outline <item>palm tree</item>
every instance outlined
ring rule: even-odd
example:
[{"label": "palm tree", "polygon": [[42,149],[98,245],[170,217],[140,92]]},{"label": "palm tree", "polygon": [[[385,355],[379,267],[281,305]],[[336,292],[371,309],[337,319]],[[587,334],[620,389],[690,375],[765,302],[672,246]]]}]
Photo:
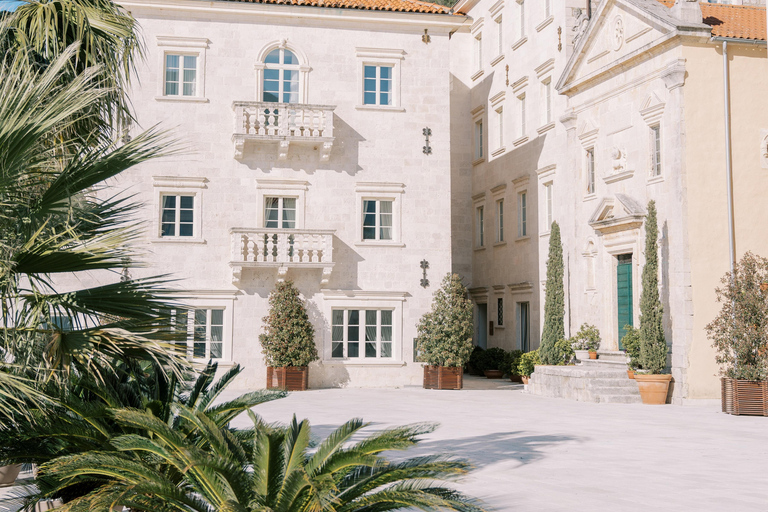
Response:
[{"label": "palm tree", "polygon": [[415,445],[419,436],[433,431],[434,425],[421,424],[388,429],[351,444],[349,440],[367,425],[358,419],[351,420],[337,429],[314,450],[310,449],[311,429],[308,421],[294,421],[287,427],[269,426],[249,410],[253,427],[238,431],[222,428],[191,407],[180,404],[174,407],[181,420],[181,428],[173,428],[150,413],[126,409],[113,411],[114,419],[126,428],[149,433],[145,435],[128,434],[114,438],[110,443],[117,451],[94,451],[55,459],[41,468],[42,478],[54,478],[60,483],[48,492],[53,496],[70,486],[93,482],[100,484],[94,492],[64,504],[62,511],[108,510],[112,507],[127,506],[133,511],[330,512],[371,512],[416,509],[426,511],[447,510],[469,512],[483,512],[479,501],[436,483],[465,474],[470,467],[466,462],[440,456],[416,457],[393,463],[381,455],[385,451],[406,449]]}]

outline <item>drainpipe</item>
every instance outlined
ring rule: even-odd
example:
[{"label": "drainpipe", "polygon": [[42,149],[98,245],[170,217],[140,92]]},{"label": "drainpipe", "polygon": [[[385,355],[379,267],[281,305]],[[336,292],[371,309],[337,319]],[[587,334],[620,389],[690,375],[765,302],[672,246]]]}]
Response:
[{"label": "drainpipe", "polygon": [[731,140],[730,127],[730,96],[728,55],[727,51],[728,47],[728,40],[723,40],[723,69],[724,91],[724,110],[725,132],[726,165],[727,187],[728,225],[729,252],[730,254],[730,271],[732,276],[735,268],[735,249],[733,207],[732,172]]}]

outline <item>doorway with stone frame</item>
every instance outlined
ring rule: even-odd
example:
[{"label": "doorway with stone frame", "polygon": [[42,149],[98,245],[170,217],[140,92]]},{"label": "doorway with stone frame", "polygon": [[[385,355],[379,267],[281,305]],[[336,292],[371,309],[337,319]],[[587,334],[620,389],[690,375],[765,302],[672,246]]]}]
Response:
[{"label": "doorway with stone frame", "polygon": [[632,260],[633,255],[631,253],[617,255],[616,273],[617,305],[618,348],[620,350],[624,349],[622,341],[627,332],[625,328],[628,325],[633,327],[633,283]]}]

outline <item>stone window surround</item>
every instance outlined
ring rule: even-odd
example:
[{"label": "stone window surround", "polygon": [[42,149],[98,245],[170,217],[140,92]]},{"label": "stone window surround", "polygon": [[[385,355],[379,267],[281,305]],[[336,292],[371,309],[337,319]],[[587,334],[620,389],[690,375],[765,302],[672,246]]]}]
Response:
[{"label": "stone window surround", "polygon": [[[506,191],[507,185],[505,182],[490,189],[492,200],[496,206],[495,217],[495,222],[498,223],[498,205],[499,201],[503,201],[507,204],[506,197]],[[494,247],[503,246],[507,244],[509,230],[507,221],[505,228],[504,239],[500,241],[496,241],[493,245]],[[508,221],[509,217],[508,205],[505,204],[505,209],[504,216]],[[495,231],[498,235],[499,230],[497,224],[495,227]]]},{"label": "stone window surround", "polygon": [[[216,361],[220,367],[230,367],[234,365],[233,346],[234,304],[240,291],[196,290],[186,290],[178,293],[184,296],[178,300],[192,309],[224,309],[224,325],[222,341],[223,346],[222,357]],[[188,337],[187,342],[190,347],[193,339],[194,312],[190,310],[188,321]],[[207,362],[202,359],[190,359],[197,362]]]},{"label": "stone window surround", "polygon": [[[552,75],[555,64],[554,58],[550,58],[535,69],[538,81],[542,84],[542,111],[543,115],[541,116],[543,123],[537,130],[540,135],[555,127],[554,120],[554,114],[556,110],[554,104],[554,83],[552,79]],[[549,91],[550,111],[551,119],[546,120],[546,85],[549,84],[550,89]]]},{"label": "stone window surround", "polygon": [[[203,244],[207,242],[203,238],[202,221],[203,211],[202,207],[203,197],[203,190],[207,188],[207,179],[203,177],[188,177],[152,176],[154,190],[153,217],[152,236],[149,240],[153,243],[194,243]],[[161,237],[162,198],[169,195],[194,196],[193,225],[193,237],[188,237],[175,236],[171,237]]]},{"label": "stone window surround", "polygon": [[[512,181],[515,189],[516,199],[516,221],[517,229],[516,242],[530,239],[530,221],[531,217],[530,198],[528,187],[529,181],[529,175],[524,175]],[[522,194],[525,194],[526,201],[525,230],[526,234],[521,236],[522,224]]]},{"label": "stone window surround", "polygon": [[[159,50],[157,68],[160,74],[157,86],[155,100],[159,101],[207,103],[209,101],[205,96],[206,51],[210,42],[207,38],[171,36],[157,36],[156,39]],[[196,83],[196,96],[189,96],[176,95],[170,96],[165,95],[165,61],[168,54],[184,55],[197,57]]]},{"label": "stone window surround", "polygon": [[485,128],[486,123],[484,119],[486,111],[485,105],[480,105],[471,111],[472,119],[473,139],[472,154],[473,158],[472,165],[474,166],[485,161],[486,159],[485,143],[487,139],[487,128],[486,128],[482,138],[481,145],[482,149],[480,157],[476,158],[477,150],[477,144],[478,144],[475,127],[478,122],[482,122]]},{"label": "stone window surround", "polygon": [[[403,357],[403,305],[407,297],[407,292],[386,292],[351,290],[323,291],[322,313],[328,324],[323,333],[323,344],[321,354],[321,365],[358,366],[393,366],[400,367],[405,365]],[[393,311],[393,339],[392,358],[382,359],[378,358],[367,360],[363,357],[352,360],[331,358],[331,340],[330,323],[333,309],[388,309]]]},{"label": "stone window surround", "polygon": [[493,303],[496,314],[496,329],[504,329],[507,323],[504,319],[507,316],[504,314],[502,318],[502,322],[499,322],[498,314],[498,310],[499,298],[502,302],[502,312],[506,313],[506,307],[505,292],[506,286],[502,285],[493,285],[494,303]]},{"label": "stone window surround", "polygon": [[526,93],[528,82],[528,76],[524,76],[516,81],[511,85],[513,93],[517,100],[517,104],[516,107],[518,119],[516,130],[520,132],[524,127],[524,129],[517,138],[513,140],[513,145],[516,147],[521,145],[528,141],[530,137],[524,132],[528,130],[528,123],[523,121],[523,116],[524,114],[527,119],[528,115],[527,111],[523,114],[522,107],[527,98]]},{"label": "stone window surround", "polygon": [[[405,191],[405,185],[401,183],[375,182],[358,182],[355,189],[356,197],[356,226],[355,245],[360,247],[375,246],[404,247],[405,245],[402,241],[402,198]],[[363,240],[363,204],[364,200],[377,200],[392,201],[393,220],[392,225],[392,240]]]},{"label": "stone window surround", "polygon": [[[500,138],[498,133],[494,136],[494,140],[497,146],[491,153],[491,156],[495,157],[504,153],[506,149],[505,146],[506,137],[504,137],[504,128],[507,123],[503,123],[504,109],[505,91],[501,91],[489,99],[490,105],[496,116],[496,121],[494,129],[498,131],[500,125],[502,132]],[[499,123],[499,116],[502,116],[501,123]]]},{"label": "stone window surround", "polygon": [[482,206],[484,214],[484,221],[483,230],[484,236],[487,231],[485,228],[486,220],[485,212],[486,202],[486,192],[481,192],[472,196],[473,206],[473,216],[472,220],[473,230],[473,247],[476,251],[481,250],[485,250],[485,245],[479,245],[478,211]]},{"label": "stone window surround", "polygon": [[[544,205],[544,211],[540,213],[541,218],[546,218],[546,198],[545,187],[548,185],[554,185],[554,180],[556,172],[556,164],[551,164],[541,168],[536,171],[540,187],[540,192],[539,197],[545,198]],[[542,225],[542,230],[539,236],[544,237],[549,236],[551,226]],[[555,220],[554,207],[554,197],[553,200],[553,221]]]},{"label": "stone window surround", "polygon": [[265,221],[265,197],[283,197],[296,198],[296,229],[300,230],[305,229],[306,207],[306,194],[308,190],[309,182],[303,180],[264,178],[256,179],[256,187],[258,195],[258,207],[256,219],[258,228],[264,227]]},{"label": "stone window surround", "polygon": [[257,61],[254,65],[255,75],[255,101],[259,102],[263,101],[263,90],[264,70],[266,67],[265,60],[269,53],[276,49],[286,49],[291,51],[299,59],[299,104],[309,104],[308,94],[309,88],[309,73],[311,70],[306,54],[299,48],[292,44],[286,39],[282,39],[273,41],[264,46],[258,55]]},{"label": "stone window surround", "polygon": [[[585,285],[585,293],[594,293],[597,291],[596,282],[596,271],[597,249],[597,245],[592,237],[589,237],[585,245],[585,249],[582,256],[585,260],[587,267],[586,275],[587,277]],[[590,276],[593,281],[590,284]]]},{"label": "stone window surround", "polygon": [[[663,161],[664,149],[663,130],[661,121],[665,110],[665,104],[655,93],[651,92],[643,103],[639,112],[644,121],[649,128],[648,133],[649,142],[648,146],[647,183],[649,185],[662,182],[665,175]],[[654,151],[651,128],[658,126],[660,131],[660,140],[662,164],[661,169],[661,174],[657,176],[653,175],[653,151]]]},{"label": "stone window surround", "polygon": [[[406,51],[399,49],[356,47],[356,56],[358,59],[358,102],[355,108],[358,110],[369,110],[403,112],[406,110],[401,106],[401,63],[405,59]],[[364,104],[364,70],[365,66],[384,66],[392,67],[392,98],[391,105],[380,105]]]},{"label": "stone window surround", "polygon": [[[502,34],[504,29],[503,24],[504,17],[503,14],[506,0],[499,0],[489,8],[489,17],[497,24],[496,31],[497,42],[496,47],[499,49],[498,54],[491,62],[491,66],[494,66],[503,60],[505,53],[503,49],[504,47],[504,39]],[[501,41],[497,40],[501,37]]]},{"label": "stone window surround", "polygon": [[[480,17],[471,25],[470,30],[473,40],[472,58],[473,60],[472,64],[475,69],[472,70],[471,80],[475,81],[484,74],[484,69],[482,45],[483,44],[482,31],[484,24],[484,17]],[[474,46],[479,44],[479,48]],[[474,61],[478,59],[478,63]]]},{"label": "stone window surround", "polygon": [[[596,199],[596,189],[599,164],[597,149],[597,141],[599,129],[594,127],[591,122],[586,122],[582,128],[581,133],[578,137],[582,147],[582,171],[583,177],[582,184],[584,192],[583,200],[588,201]],[[586,192],[587,188],[588,172],[588,159],[587,155],[589,150],[592,150],[594,157],[595,191],[591,194]]]}]

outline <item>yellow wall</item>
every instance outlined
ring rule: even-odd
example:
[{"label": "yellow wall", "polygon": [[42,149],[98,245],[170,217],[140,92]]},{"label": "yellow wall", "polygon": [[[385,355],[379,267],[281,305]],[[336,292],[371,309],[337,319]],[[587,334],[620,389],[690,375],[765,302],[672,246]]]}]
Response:
[{"label": "yellow wall", "polygon": [[[718,398],[720,394],[715,352],[706,336],[705,327],[719,311],[714,292],[721,278],[729,269],[724,123],[722,45],[707,44],[684,47],[687,75],[684,92],[686,142],[685,153],[693,302],[693,338],[689,353],[688,398]],[[768,61],[765,47],[729,44],[731,103],[731,136],[732,144],[736,251],[737,259],[748,250],[768,258],[768,169],[762,169],[760,163],[760,129],[768,129]]]}]

